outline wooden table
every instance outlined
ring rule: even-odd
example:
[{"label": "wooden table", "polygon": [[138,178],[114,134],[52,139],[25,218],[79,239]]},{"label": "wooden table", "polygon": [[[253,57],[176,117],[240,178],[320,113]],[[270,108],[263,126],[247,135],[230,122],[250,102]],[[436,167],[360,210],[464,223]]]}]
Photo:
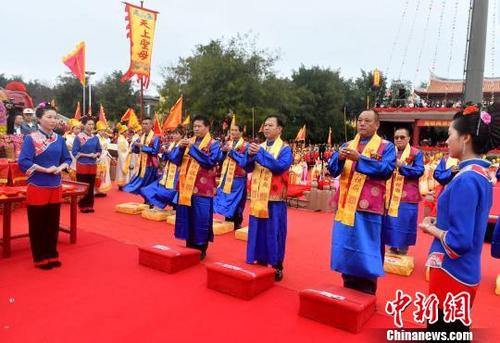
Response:
[{"label": "wooden table", "polygon": [[[84,195],[87,191],[88,184],[71,181],[63,181],[63,197],[70,197],[70,226],[60,226],[60,231],[70,234],[70,243],[75,244],[77,240],[77,229],[78,197]],[[25,194],[20,194],[0,199],[0,205],[3,205],[3,236],[0,240],[0,244],[3,248],[2,253],[2,257],[6,258],[11,256],[11,240],[21,238],[28,237],[29,233],[20,234],[12,236],[11,231],[11,216],[13,204],[18,202],[20,203],[26,200]],[[64,185],[71,186],[71,189],[64,189]]]}]

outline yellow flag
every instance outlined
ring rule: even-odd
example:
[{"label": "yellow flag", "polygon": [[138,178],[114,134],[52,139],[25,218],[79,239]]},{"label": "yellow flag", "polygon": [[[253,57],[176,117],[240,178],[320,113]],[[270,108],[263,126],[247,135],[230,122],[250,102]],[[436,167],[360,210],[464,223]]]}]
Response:
[{"label": "yellow flag", "polygon": [[295,140],[298,141],[305,141],[306,135],[306,125],[304,125],[298,132]]},{"label": "yellow flag", "polygon": [[141,126],[136,115],[134,110],[132,109],[131,108],[128,119],[128,127],[136,131],[141,128]]},{"label": "yellow flag", "polygon": [[190,125],[190,115],[187,115],[187,116],[183,122],[182,125],[185,126]]},{"label": "yellow flag", "polygon": [[158,12],[125,3],[126,7],[125,10],[127,14],[126,18],[127,22],[127,36],[130,40],[130,65],[128,70],[120,80],[125,81],[136,75],[138,79],[142,81],[145,88],[149,86],[152,51],[155,29]]}]

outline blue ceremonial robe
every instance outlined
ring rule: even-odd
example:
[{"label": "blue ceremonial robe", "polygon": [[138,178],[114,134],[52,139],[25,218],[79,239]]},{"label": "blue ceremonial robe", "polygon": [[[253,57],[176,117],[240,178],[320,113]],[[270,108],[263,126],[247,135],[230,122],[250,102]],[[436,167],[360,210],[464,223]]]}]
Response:
[{"label": "blue ceremonial robe", "polygon": [[[285,254],[285,250],[287,231],[287,206],[285,200],[281,201],[269,201],[268,206],[269,218],[257,218],[251,215],[249,219],[249,225],[246,262],[249,263],[259,262],[269,264],[274,266],[283,263]],[[255,167],[255,162],[270,170],[275,175],[280,175],[288,171],[293,161],[293,154],[290,146],[284,146],[276,159],[262,147],[255,156],[249,156],[247,151],[247,161],[245,169],[249,172],[253,171]],[[269,147],[274,142],[267,142]]]},{"label": "blue ceremonial robe", "polygon": [[[213,241],[213,197],[199,196],[193,194],[191,200],[191,206],[181,205],[177,205],[176,210],[175,238],[186,240],[190,244],[201,246]],[[193,158],[200,164],[200,168],[211,169],[215,167],[220,158],[220,143],[214,140],[210,146],[208,154],[200,150],[197,146],[201,143],[201,139],[197,139],[195,145],[189,146],[189,155]],[[171,159],[177,166],[181,166],[183,156],[185,149],[180,147],[173,150],[171,154]]]},{"label": "blue ceremonial robe", "polygon": [[451,181],[456,174],[452,173],[452,169],[451,167],[447,169],[446,166],[446,159],[442,158],[436,168],[433,174],[434,179],[435,179],[440,185],[445,186]]},{"label": "blue ceremonial robe", "polygon": [[[123,187],[123,191],[134,194],[140,194],[141,187],[145,187],[156,181],[158,178],[157,167],[153,166],[147,166],[145,172],[144,177],[141,177],[140,174],[136,175],[128,184]],[[139,151],[138,147],[134,145],[132,152],[138,154],[141,152],[148,154],[148,161],[151,157],[155,157],[158,155],[160,148],[160,138],[157,136],[155,136],[151,146],[143,145]]]},{"label": "blue ceremonial robe", "polygon": [[[247,197],[247,176],[234,176],[230,194],[228,194],[223,191],[225,183],[225,177],[221,184],[221,186],[217,188],[217,192],[214,201],[214,212],[222,215],[228,218],[234,218],[235,216],[242,217]],[[245,168],[246,160],[246,151],[248,147],[247,145],[244,152],[238,152],[234,150],[229,151],[226,158],[230,158],[236,161],[237,165],[242,168]]]},{"label": "blue ceremonial robe", "polygon": [[[364,212],[358,209],[355,214],[355,218],[354,227],[348,226],[338,221],[334,220],[331,259],[331,269],[345,274],[362,278],[374,278],[384,275],[382,249],[383,251],[382,232],[382,215],[374,213]],[[387,142],[380,160],[375,160],[362,155],[356,164],[356,171],[364,174],[371,178],[386,180],[391,176],[395,168],[396,156],[395,146],[391,143]],[[333,177],[337,177],[341,174],[345,161],[339,159],[339,153],[336,151],[328,163],[329,170]],[[360,140],[363,143],[367,143],[371,137]]]},{"label": "blue ceremonial robe", "polygon": [[[383,221],[383,238],[384,244],[394,248],[404,248],[415,245],[416,241],[417,231],[418,203],[414,203],[400,202],[397,217],[393,217],[386,214]],[[419,179],[425,172],[423,157],[421,151],[416,154],[412,165],[405,165],[399,168],[399,173],[407,179]]]},{"label": "blue ceremonial robe", "polygon": [[[140,193],[147,203],[161,209],[165,208],[168,205],[175,205],[177,201],[177,187],[179,172],[179,170],[177,170],[174,180],[174,184],[173,189],[168,189],[165,185],[161,185],[160,182],[163,177],[163,175],[156,181],[147,186],[140,189]],[[164,152],[162,155],[162,161],[170,161],[170,152]]]}]

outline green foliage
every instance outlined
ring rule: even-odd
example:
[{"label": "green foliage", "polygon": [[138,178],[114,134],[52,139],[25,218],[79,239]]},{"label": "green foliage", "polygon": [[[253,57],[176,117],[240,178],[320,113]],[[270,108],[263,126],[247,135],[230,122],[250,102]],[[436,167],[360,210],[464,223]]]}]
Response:
[{"label": "green foliage", "polygon": [[[57,107],[59,113],[68,117],[73,117],[78,100],[82,105],[82,87],[79,81],[69,71],[58,77],[55,86],[49,86],[38,80],[24,81],[22,77],[18,76],[8,77],[0,73],[0,87],[4,87],[9,81],[22,81],[26,86],[27,92],[33,99],[35,105],[43,101],[50,101],[55,99]],[[133,90],[131,80],[123,83],[119,80],[123,74],[121,71],[113,71],[110,75],[106,75],[100,80],[96,82],[92,80],[92,112],[95,116],[99,110],[99,105],[102,104],[105,110],[107,119],[113,121],[117,121],[121,117],[128,107],[134,107],[137,111],[138,94]],[[88,105],[88,88],[87,91],[86,108]]]},{"label": "green foliage", "polygon": [[76,107],[78,101],[82,102],[82,87],[78,79],[77,79],[70,73],[68,72],[58,77],[56,86],[54,88],[54,95],[56,102],[58,112],[65,116],[69,117],[73,117]]},{"label": "green foliage", "polygon": [[[229,121],[229,112],[237,113],[237,121],[247,126],[247,134],[252,135],[252,109],[255,113],[255,131],[258,131],[265,116],[274,113],[282,114],[286,122],[284,133],[284,139],[294,139],[297,132],[305,123],[307,127],[307,142],[316,143],[326,142],[329,128],[331,125],[335,142],[344,141],[344,107],[349,118],[360,113],[366,106],[366,97],[370,96],[373,105],[374,98],[386,93],[386,80],[382,76],[382,85],[378,91],[372,90],[373,74],[361,70],[361,76],[355,80],[346,80],[342,78],[339,71],[316,66],[308,67],[302,66],[288,78],[278,77],[272,69],[278,57],[266,50],[257,49],[254,40],[247,35],[233,38],[226,41],[214,39],[205,45],[198,45],[191,56],[179,59],[177,64],[163,69],[163,81],[158,89],[162,100],[160,107],[160,112],[166,114],[181,94],[184,98],[184,111],[191,113],[202,113],[212,118],[214,132],[219,133],[222,129],[222,120]],[[354,131],[349,126],[348,137],[352,137]]]},{"label": "green foliage", "polygon": [[132,82],[129,80],[123,83],[119,80],[124,74],[120,71],[115,71],[108,75],[107,75],[100,81],[96,85],[92,87],[93,93],[92,104],[93,102],[93,113],[98,114],[100,104],[103,105],[106,115],[107,120],[118,121],[129,107],[135,107],[138,98],[138,94],[136,94],[132,88]]},{"label": "green foliage", "polygon": [[[339,71],[317,66],[306,67],[302,65],[288,77],[277,76],[273,69],[278,58],[277,54],[257,47],[254,38],[247,34],[228,39],[217,39],[196,47],[190,56],[180,58],[176,64],[162,69],[163,80],[158,89],[161,101],[156,111],[165,116],[181,94],[184,98],[184,114],[207,114],[213,121],[213,131],[218,135],[222,130],[222,121],[230,122],[232,112],[237,115],[237,122],[247,126],[247,135],[252,135],[252,118],[255,113],[255,133],[256,135],[266,115],[278,113],[283,116],[286,123],[283,137],[292,141],[301,127],[305,124],[307,128],[307,143],[324,143],[327,139],[329,127],[332,127],[334,144],[344,142],[347,129],[347,139],[353,138],[354,129],[346,124],[366,108],[368,96],[372,107],[376,99],[381,100],[387,91],[386,78],[382,75],[380,89],[372,89],[373,73],[361,70],[361,75],[354,79],[344,79]],[[129,106],[138,110],[138,92],[133,89],[131,82],[121,83],[122,72],[115,71],[99,80],[92,78],[92,109],[94,114],[98,113],[100,103],[104,106],[108,120],[117,121]],[[55,98],[60,113],[69,117],[73,116],[77,102],[82,103],[82,88],[78,80],[69,72],[58,77],[56,86],[50,87],[37,80],[26,82],[28,91],[36,103]],[[0,87],[14,79],[21,79],[0,74]]]}]

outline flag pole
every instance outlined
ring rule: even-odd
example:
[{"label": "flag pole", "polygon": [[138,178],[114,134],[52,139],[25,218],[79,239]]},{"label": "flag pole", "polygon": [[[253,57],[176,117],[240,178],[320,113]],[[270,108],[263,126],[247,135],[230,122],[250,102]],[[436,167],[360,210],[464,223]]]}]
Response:
[{"label": "flag pole", "polygon": [[[85,92],[86,86],[86,81],[83,86],[82,84],[83,96],[83,102],[82,100],[83,110],[82,115],[85,116],[86,114],[85,108],[86,96],[86,90]],[[85,78],[87,77],[85,76],[84,76]]]},{"label": "flag pole", "polygon": [[[140,117],[141,121],[143,120],[144,116],[144,84],[143,79],[141,76],[140,83]],[[143,5],[144,1],[140,1],[140,7],[143,8]]]},{"label": "flag pole", "polygon": [[252,138],[255,139],[255,114],[254,107],[252,107]]},{"label": "flag pole", "polygon": [[346,106],[344,106],[344,124],[345,142],[347,142],[347,125],[346,110]]}]

